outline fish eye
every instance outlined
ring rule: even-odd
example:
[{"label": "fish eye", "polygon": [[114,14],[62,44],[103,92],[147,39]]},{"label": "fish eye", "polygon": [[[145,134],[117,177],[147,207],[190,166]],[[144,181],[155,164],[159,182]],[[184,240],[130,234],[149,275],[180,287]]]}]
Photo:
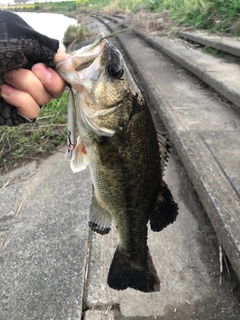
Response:
[{"label": "fish eye", "polygon": [[123,76],[124,70],[123,71],[122,67],[115,63],[112,63],[107,66],[107,72],[110,77],[114,78],[119,79]]}]

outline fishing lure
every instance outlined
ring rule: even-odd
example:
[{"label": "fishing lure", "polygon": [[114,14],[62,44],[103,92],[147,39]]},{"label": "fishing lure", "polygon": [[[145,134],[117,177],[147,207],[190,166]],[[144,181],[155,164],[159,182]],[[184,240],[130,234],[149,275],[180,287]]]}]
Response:
[{"label": "fishing lure", "polygon": [[68,160],[71,160],[74,149],[76,145],[76,110],[74,96],[73,91],[70,87],[68,93],[68,123],[67,142],[67,150],[65,154],[65,158]]}]

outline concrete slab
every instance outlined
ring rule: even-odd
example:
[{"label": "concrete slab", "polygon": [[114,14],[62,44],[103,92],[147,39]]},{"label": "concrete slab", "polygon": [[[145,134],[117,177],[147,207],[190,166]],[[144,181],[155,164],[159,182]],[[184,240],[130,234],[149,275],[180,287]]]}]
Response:
[{"label": "concrete slab", "polygon": [[[130,57],[135,57],[132,61],[136,74],[142,81],[146,93],[150,95],[155,105],[160,105],[160,109],[164,116],[163,121],[166,127],[170,125],[174,126],[174,130],[185,131],[193,130],[198,132],[211,131],[240,131],[240,124],[239,113],[228,106],[224,103],[211,91],[206,88],[201,87],[201,82],[197,79],[192,77],[188,74],[178,65],[174,64],[158,52],[151,48],[145,47],[144,42],[137,37],[123,36],[118,35]],[[165,110],[163,103],[168,105]],[[138,52],[141,52],[141,57],[139,57]]]},{"label": "concrete slab", "polygon": [[[183,169],[178,162],[174,155],[171,159],[166,174],[166,180],[170,187],[179,206],[179,216],[176,222],[157,235],[149,231],[149,246],[162,283],[162,288],[160,293],[153,293],[147,294],[139,293],[129,289],[121,295],[120,306],[121,313],[125,316],[161,316],[165,318],[170,313],[178,318],[180,309],[185,308],[184,319],[187,319],[195,309],[197,304],[206,304],[205,299],[208,300],[217,294],[218,298],[211,303],[215,305],[218,300],[220,293],[217,278],[218,270],[217,251],[213,241],[214,234],[207,225],[201,205],[197,202],[189,181]],[[213,252],[215,252],[215,258],[213,258]],[[209,292],[215,289],[215,293]],[[204,225],[208,228],[204,230]]]},{"label": "concrete slab", "polygon": [[[239,153],[237,148],[232,148],[232,145],[235,140],[237,145],[240,138],[240,131],[234,130],[233,131],[219,132],[205,132],[201,133],[201,137],[202,136],[209,149],[212,153],[217,162],[222,169],[232,186],[240,198],[240,160]],[[228,160],[231,156],[231,161]]]},{"label": "concrete slab", "polygon": [[5,176],[1,177],[2,186],[6,185],[0,191],[1,212],[0,223],[1,246],[0,251],[0,319],[8,320],[12,319],[41,320],[55,319],[60,320],[74,320],[81,319],[83,289],[84,284],[88,237],[87,215],[91,190],[91,185],[87,171],[82,174],[74,175],[69,168],[69,164],[64,158],[64,153],[60,152],[46,160],[38,166],[34,163],[20,170],[14,171]]},{"label": "concrete slab", "polygon": [[155,47],[159,48],[165,54],[183,66],[206,83],[220,94],[233,103],[238,108],[240,108],[240,90],[238,85],[240,77],[240,71],[237,63],[232,62],[230,63],[223,58],[216,58],[210,55],[185,46],[176,40],[169,39],[164,37],[160,38],[150,38],[143,33],[137,32],[139,34]]},{"label": "concrete slab", "polygon": [[84,320],[114,320],[116,319],[114,311],[102,310],[87,310],[84,316]]},{"label": "concrete slab", "polygon": [[91,309],[96,308],[100,309],[104,307],[109,307],[118,306],[120,298],[120,292],[119,292],[108,287],[107,282],[108,269],[109,269],[112,259],[115,250],[117,245],[117,233],[114,227],[113,230],[108,234],[104,236],[91,232],[90,249],[90,256],[88,276],[87,289],[87,295],[85,303],[87,309]]},{"label": "concrete slab", "polygon": [[223,246],[226,253],[239,277],[240,271],[240,236],[239,232],[240,224],[240,214],[239,197],[216,160],[210,149],[208,149],[205,142],[198,134],[192,132],[176,134],[175,141],[176,145],[178,145],[178,152],[181,158],[193,184],[197,191],[202,203],[207,212],[213,226],[217,234],[219,243]]},{"label": "concrete slab", "polygon": [[177,34],[181,37],[203,45],[208,46],[213,48],[233,55],[237,57],[240,57],[240,44],[239,37],[233,37],[221,36],[214,34],[210,34],[203,31],[194,30],[194,32],[188,31],[178,31]]}]

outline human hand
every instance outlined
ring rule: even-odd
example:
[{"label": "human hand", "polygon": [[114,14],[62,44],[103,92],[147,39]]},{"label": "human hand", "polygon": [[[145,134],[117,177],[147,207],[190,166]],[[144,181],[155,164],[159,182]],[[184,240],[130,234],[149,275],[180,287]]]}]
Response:
[{"label": "human hand", "polygon": [[[18,112],[29,119],[35,119],[39,114],[40,110],[39,106],[50,102],[52,98],[60,97],[66,85],[62,78],[52,69],[47,67],[43,63],[38,63],[33,66],[31,71],[26,69],[17,69],[4,73],[4,79],[6,83],[2,85],[1,96],[7,103],[17,108]],[[67,58],[67,54],[62,50],[60,48],[55,56],[55,62],[57,62]]]}]

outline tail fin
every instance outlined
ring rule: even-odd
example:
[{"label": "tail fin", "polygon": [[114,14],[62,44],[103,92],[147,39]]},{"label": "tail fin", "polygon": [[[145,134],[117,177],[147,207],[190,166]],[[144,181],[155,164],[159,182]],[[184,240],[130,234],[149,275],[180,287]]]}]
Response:
[{"label": "tail fin", "polygon": [[110,268],[108,276],[108,285],[112,288],[118,290],[123,290],[128,288],[133,288],[145,292],[151,292],[160,291],[160,281],[159,279],[151,257],[148,248],[146,258],[143,265],[139,265],[136,261],[125,255],[120,252],[118,248],[117,248],[114,255]]}]

